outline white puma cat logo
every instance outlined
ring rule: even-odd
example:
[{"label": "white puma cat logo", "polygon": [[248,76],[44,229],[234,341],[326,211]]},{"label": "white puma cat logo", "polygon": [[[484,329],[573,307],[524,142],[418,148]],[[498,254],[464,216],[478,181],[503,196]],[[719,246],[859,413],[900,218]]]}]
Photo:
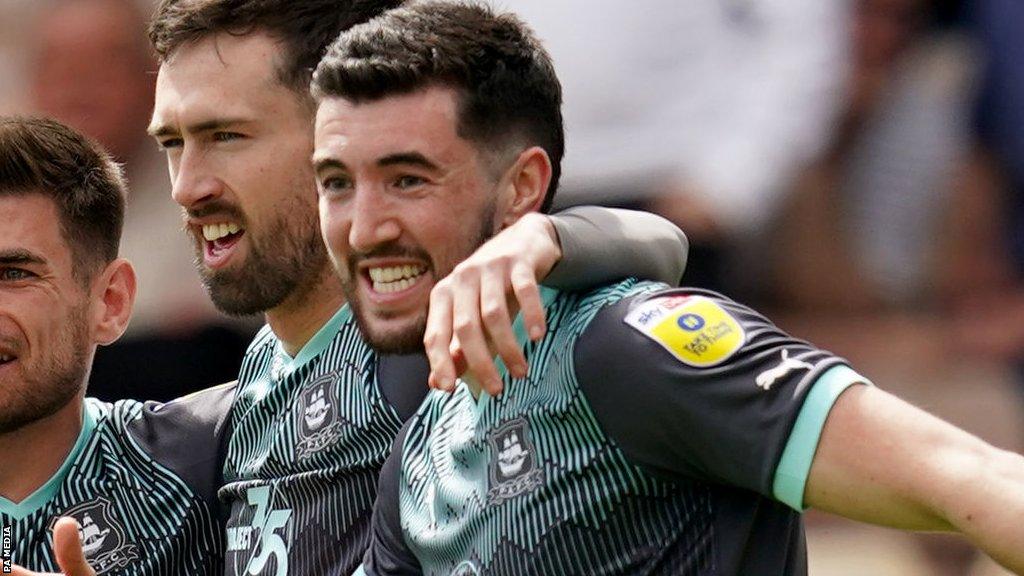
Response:
[{"label": "white puma cat logo", "polygon": [[782,352],[781,361],[778,365],[763,372],[756,377],[755,381],[758,386],[767,391],[773,386],[775,382],[782,378],[795,369],[812,369],[814,366],[806,362],[788,357],[788,350],[784,349]]}]

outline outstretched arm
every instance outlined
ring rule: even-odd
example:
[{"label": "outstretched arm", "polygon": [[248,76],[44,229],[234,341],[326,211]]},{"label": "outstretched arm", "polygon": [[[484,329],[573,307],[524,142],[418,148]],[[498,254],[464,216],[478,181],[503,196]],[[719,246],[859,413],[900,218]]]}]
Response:
[{"label": "outstretched arm", "polygon": [[595,207],[578,207],[550,216],[534,213],[525,216],[484,244],[433,287],[424,346],[431,364],[431,387],[452,390],[457,375],[469,370],[490,394],[500,393],[502,385],[494,359],[496,353],[514,377],[525,377],[526,363],[512,327],[512,321],[518,309],[522,309],[524,329],[531,340],[541,339],[546,329],[539,291],[539,282],[562,289],[585,289],[630,276],[634,276],[676,284],[682,275],[688,248],[685,236],[678,228],[663,218],[642,212]]},{"label": "outstretched arm", "polygon": [[830,411],[812,464],[805,493],[805,505],[854,519],[898,528],[920,530],[957,530],[1011,571],[1024,572],[1024,456],[997,449],[975,437],[874,387],[854,386],[841,395]]}]

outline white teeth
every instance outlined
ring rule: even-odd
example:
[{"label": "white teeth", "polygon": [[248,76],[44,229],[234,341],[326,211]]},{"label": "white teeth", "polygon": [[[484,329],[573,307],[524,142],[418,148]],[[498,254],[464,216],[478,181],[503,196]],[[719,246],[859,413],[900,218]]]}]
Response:
[{"label": "white teeth", "polygon": [[386,267],[377,267],[369,269],[369,275],[372,281],[374,291],[380,293],[390,293],[404,290],[414,285],[419,277],[425,272],[426,268],[416,265],[403,265],[405,266]]},{"label": "white teeth", "polygon": [[202,233],[205,240],[212,241],[222,238],[230,234],[235,234],[243,229],[236,224],[232,223],[222,223],[218,224],[208,224],[202,226]]}]

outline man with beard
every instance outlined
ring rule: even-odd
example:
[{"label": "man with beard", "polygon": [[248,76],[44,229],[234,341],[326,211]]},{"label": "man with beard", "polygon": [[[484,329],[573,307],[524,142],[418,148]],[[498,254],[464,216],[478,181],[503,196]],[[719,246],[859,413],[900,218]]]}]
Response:
[{"label": "man with beard", "polygon": [[[325,47],[341,31],[399,2],[323,0],[217,0],[201,2],[166,0],[158,7],[149,35],[161,60],[150,132],[167,152],[175,200],[186,210],[188,232],[196,242],[198,269],[216,305],[233,314],[265,313],[268,325],[256,337],[243,360],[231,421],[221,497],[228,508],[226,572],[230,574],[317,574],[350,572],[358,564],[366,545],[377,475],[397,431],[426,394],[427,361],[420,355],[375,357],[362,340],[327,257],[317,220],[315,179],[310,165],[314,105],[308,93],[309,78]],[[536,278],[548,275],[565,250],[567,262],[548,277],[588,285],[635,273],[675,281],[686,251],[677,229],[649,215],[586,211],[572,215],[539,219],[512,230],[507,241],[513,257],[480,260],[481,280],[466,297],[478,311],[496,298],[504,304],[509,284],[530,318],[543,322]],[[414,292],[425,297],[445,270],[404,266],[398,263],[370,271],[383,299]],[[511,320],[483,316],[480,329],[511,338]],[[572,278],[583,262],[599,263],[587,277]],[[450,226],[475,228],[476,220],[448,220]],[[610,237],[592,232],[605,227]]]},{"label": "man with beard", "polygon": [[[761,315],[718,294],[629,279],[587,292],[544,291],[549,332],[538,341],[519,340],[529,368],[499,373],[506,387],[498,395],[474,389],[472,374],[459,381],[439,369],[433,381],[454,393],[432,392],[400,432],[381,476],[364,570],[367,574],[677,574],[756,575],[807,574],[801,512],[806,505],[857,519],[906,529],[959,531],[1009,569],[1024,572],[1024,457],[999,450],[871,386],[841,359],[781,332]],[[447,329],[422,333],[428,304],[422,293],[394,291],[377,278],[381,269],[448,270],[473,251],[482,238],[551,205],[563,148],[559,85],[549,58],[527,27],[511,14],[497,14],[483,4],[424,2],[402,7],[348,31],[331,47],[314,74],[313,91],[318,99],[314,159],[325,239],[362,332],[378,351],[401,349],[425,336],[432,358],[446,354],[449,334],[464,334],[456,314]],[[485,228],[447,226],[451,220],[485,222]],[[434,293],[456,289],[445,280]]]},{"label": "man with beard", "polygon": [[214,388],[164,405],[126,401],[110,404],[84,398],[87,377],[97,346],[114,342],[127,327],[135,294],[135,275],[130,263],[117,257],[126,191],[119,167],[96,145],[61,124],[43,119],[0,118],[0,518],[4,539],[2,573],[23,573],[12,561],[37,571],[58,569],[48,538],[52,529],[64,543],[81,540],[81,547],[62,554],[59,568],[74,573],[103,574],[219,574],[223,544],[216,501],[220,438],[232,394],[231,386]]}]

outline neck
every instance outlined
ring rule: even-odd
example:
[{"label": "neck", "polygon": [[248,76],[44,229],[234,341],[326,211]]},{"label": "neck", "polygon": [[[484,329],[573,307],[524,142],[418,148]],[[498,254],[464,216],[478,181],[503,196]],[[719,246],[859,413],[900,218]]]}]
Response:
[{"label": "neck", "polygon": [[286,353],[294,357],[302,348],[338,310],[345,302],[340,282],[328,264],[318,280],[305,289],[298,290],[287,298],[282,304],[266,313],[267,321],[276,336],[280,341]]},{"label": "neck", "polygon": [[82,429],[83,417],[83,397],[79,395],[55,413],[8,433],[0,434],[0,463],[0,495],[12,502],[18,503],[29,496],[49,480],[60,467],[72,449]]}]

